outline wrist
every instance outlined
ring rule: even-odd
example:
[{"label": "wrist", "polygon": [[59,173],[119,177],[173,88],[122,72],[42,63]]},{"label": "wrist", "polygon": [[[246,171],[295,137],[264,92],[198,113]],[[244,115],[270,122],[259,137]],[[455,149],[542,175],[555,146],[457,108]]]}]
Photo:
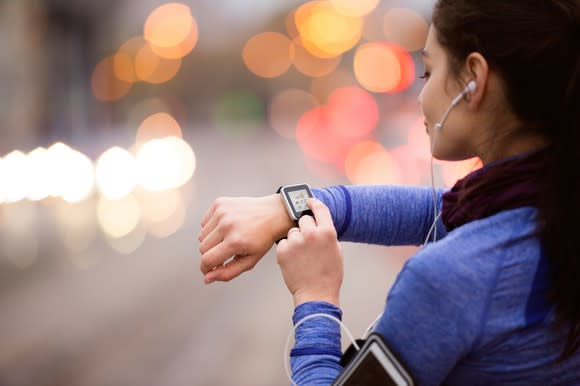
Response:
[{"label": "wrist", "polygon": [[280,194],[276,193],[265,197],[268,201],[269,208],[272,208],[271,226],[273,239],[273,242],[285,237],[290,229],[295,226],[294,220],[290,218],[287,210],[284,205],[283,201],[281,198]]},{"label": "wrist", "polygon": [[305,303],[310,302],[326,302],[340,308],[340,297],[338,293],[334,294],[330,293],[311,293],[304,291],[296,291],[293,295],[294,304],[295,308]]}]

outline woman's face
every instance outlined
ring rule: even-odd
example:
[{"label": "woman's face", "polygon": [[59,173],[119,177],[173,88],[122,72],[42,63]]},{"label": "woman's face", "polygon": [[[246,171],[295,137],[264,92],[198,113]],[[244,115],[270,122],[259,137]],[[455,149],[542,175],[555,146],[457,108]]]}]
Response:
[{"label": "woman's face", "polygon": [[424,77],[425,84],[419,96],[419,102],[425,118],[426,130],[430,138],[432,154],[435,158],[443,160],[461,160],[475,156],[472,148],[470,135],[472,123],[464,99],[452,109],[440,129],[435,129],[435,125],[440,122],[452,101],[463,89],[457,81],[449,73],[448,55],[444,48],[438,43],[436,30],[431,25],[423,54],[425,72]]}]

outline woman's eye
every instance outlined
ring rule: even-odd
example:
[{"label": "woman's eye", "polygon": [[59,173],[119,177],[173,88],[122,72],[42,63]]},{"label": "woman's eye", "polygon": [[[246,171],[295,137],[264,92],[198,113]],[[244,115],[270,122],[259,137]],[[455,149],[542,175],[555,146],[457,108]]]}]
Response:
[{"label": "woman's eye", "polygon": [[430,72],[426,72],[421,76],[418,78],[423,79],[428,79],[430,76],[431,75]]}]

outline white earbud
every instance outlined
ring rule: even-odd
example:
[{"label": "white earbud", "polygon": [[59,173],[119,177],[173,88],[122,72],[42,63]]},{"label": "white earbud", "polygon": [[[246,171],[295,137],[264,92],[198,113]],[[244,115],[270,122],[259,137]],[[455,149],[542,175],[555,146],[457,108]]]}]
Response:
[{"label": "white earbud", "polygon": [[450,111],[462,100],[464,96],[475,91],[477,88],[477,81],[471,80],[467,85],[461,92],[461,93],[456,96],[451,103],[448,108],[440,122],[435,125],[435,130],[440,130]]}]

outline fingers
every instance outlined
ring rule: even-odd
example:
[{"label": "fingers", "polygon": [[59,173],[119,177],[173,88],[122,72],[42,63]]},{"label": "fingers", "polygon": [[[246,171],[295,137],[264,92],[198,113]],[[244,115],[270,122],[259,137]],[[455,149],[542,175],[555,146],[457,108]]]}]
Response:
[{"label": "fingers", "polygon": [[294,227],[290,229],[287,234],[287,239],[289,238],[293,238],[299,235],[297,234],[300,233],[300,229],[298,227]]},{"label": "fingers", "polygon": [[255,266],[254,259],[247,257],[240,257],[236,256],[232,261],[225,265],[221,265],[212,270],[205,275],[204,280],[204,284],[210,284],[216,281],[228,282],[235,278],[244,272],[251,270]]},{"label": "fingers", "polygon": [[201,256],[200,270],[205,274],[209,273],[213,268],[222,264],[228,259],[233,256],[238,255],[246,255],[240,251],[236,251],[236,247],[235,243],[227,242],[221,242]]},{"label": "fingers", "polygon": [[198,237],[198,241],[203,242],[206,237],[215,229],[219,222],[219,220],[218,216],[213,215],[209,220],[205,221],[205,225],[202,226],[202,229]]},{"label": "fingers", "polygon": [[319,200],[314,198],[310,198],[307,202],[308,207],[312,210],[317,226],[323,228],[330,228],[334,229],[334,226],[330,212],[327,206]]},{"label": "fingers", "polygon": [[306,233],[312,231],[316,228],[316,223],[313,217],[309,215],[303,215],[299,220],[299,225],[300,231]]},{"label": "fingers", "polygon": [[202,218],[201,222],[201,226],[204,227],[209,220],[211,218],[212,218],[215,211],[218,205],[218,200],[215,200],[207,211]]},{"label": "fingers", "polygon": [[213,248],[218,244],[223,241],[223,235],[217,230],[219,229],[215,229],[206,236],[200,240],[199,251],[202,256],[208,251]]}]

